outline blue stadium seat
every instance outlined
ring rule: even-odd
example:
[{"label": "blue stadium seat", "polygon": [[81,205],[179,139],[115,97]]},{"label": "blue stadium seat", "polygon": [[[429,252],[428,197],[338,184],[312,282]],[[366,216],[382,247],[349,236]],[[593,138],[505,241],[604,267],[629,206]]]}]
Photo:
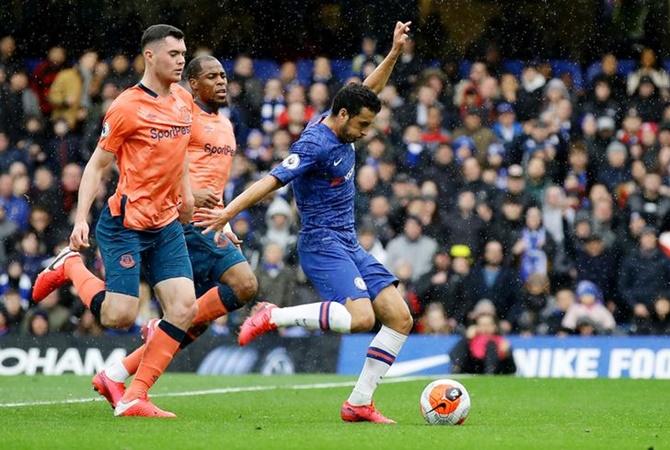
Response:
[{"label": "blue stadium seat", "polygon": [[426,66],[432,68],[441,68],[442,66],[442,61],[437,59],[435,59],[427,62]]},{"label": "blue stadium seat", "polygon": [[[617,73],[623,77],[627,77],[629,73],[630,73],[636,70],[637,62],[634,60],[619,60]],[[586,70],[585,75],[585,80],[588,85],[592,85],[594,78],[600,74],[602,65],[600,61],[596,61],[589,66]]]},{"label": "blue stadium seat", "polygon": [[28,73],[32,74],[37,66],[41,60],[40,58],[25,58],[24,61],[25,66],[28,71]]},{"label": "blue stadium seat", "polygon": [[569,73],[573,81],[574,86],[579,89],[583,88],[584,84],[582,72],[581,68],[579,64],[575,62],[567,60],[551,60],[550,63],[554,77],[559,77],[564,74]]},{"label": "blue stadium seat", "polygon": [[297,73],[298,79],[301,84],[305,86],[309,84],[310,82],[313,69],[313,60],[301,59],[296,62],[297,68]]},{"label": "blue stadium seat", "polygon": [[234,60],[221,60],[221,63],[228,77],[228,78],[232,77],[234,65]]},{"label": "blue stadium seat", "polygon": [[351,59],[331,59],[331,65],[333,74],[339,81],[343,83],[352,75],[351,66]]},{"label": "blue stadium seat", "polygon": [[624,76],[628,76],[629,73],[634,72],[637,68],[637,61],[633,60],[619,60],[618,63],[618,72],[619,74]]},{"label": "blue stadium seat", "polygon": [[462,79],[466,79],[469,77],[469,73],[472,65],[472,61],[466,60],[462,60],[460,64],[459,65],[459,78]]},{"label": "blue stadium seat", "polygon": [[520,60],[503,60],[502,65],[504,70],[513,74],[518,77],[520,77],[522,73],[524,66],[524,62]]},{"label": "blue stadium seat", "polygon": [[271,78],[278,76],[279,72],[279,65],[276,61],[267,59],[254,59],[254,70],[255,74],[258,78],[264,82]]}]

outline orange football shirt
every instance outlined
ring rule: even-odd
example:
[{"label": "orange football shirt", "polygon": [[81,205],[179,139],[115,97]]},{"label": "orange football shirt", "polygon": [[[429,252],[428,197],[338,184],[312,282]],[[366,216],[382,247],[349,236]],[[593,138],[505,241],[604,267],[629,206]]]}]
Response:
[{"label": "orange football shirt", "polygon": [[236,144],[233,127],[229,119],[217,112],[209,112],[196,105],[194,109],[194,116],[191,137],[188,148],[190,182],[192,190],[210,188],[221,200],[231,170],[233,158],[236,152]]},{"label": "orange football shirt", "polygon": [[181,202],[181,181],[188,143],[190,139],[194,104],[191,94],[178,84],[172,84],[170,95],[162,97],[140,84],[139,84],[126,90],[113,102],[105,116],[102,134],[98,144],[103,149],[115,154],[120,174],[117,189],[108,201],[112,216],[124,215],[124,225],[130,229],[143,230],[160,228],[178,218],[178,207]]}]

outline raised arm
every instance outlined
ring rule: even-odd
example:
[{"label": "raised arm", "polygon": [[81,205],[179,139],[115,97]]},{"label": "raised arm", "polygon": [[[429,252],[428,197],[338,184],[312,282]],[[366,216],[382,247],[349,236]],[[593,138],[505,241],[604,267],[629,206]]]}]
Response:
[{"label": "raised arm", "polygon": [[409,28],[410,22],[403,23],[398,21],[395,26],[393,37],[393,44],[391,50],[381,63],[362,83],[368,87],[378,95],[386,85],[396,63],[402,51],[404,44],[408,37]]},{"label": "raised arm", "polygon": [[85,247],[89,247],[89,227],[87,221],[91,206],[97,194],[103,174],[114,160],[114,154],[105,150],[98,146],[95,150],[87,164],[83,172],[78,194],[78,199],[74,227],[70,237],[70,246],[73,250],[77,251]]},{"label": "raised arm", "polygon": [[194,216],[196,226],[204,228],[203,234],[212,231],[220,231],[234,217],[242,211],[249,208],[257,203],[269,194],[283,186],[282,182],[273,175],[268,175],[256,182],[227,205],[223,210],[203,208],[197,210]]}]

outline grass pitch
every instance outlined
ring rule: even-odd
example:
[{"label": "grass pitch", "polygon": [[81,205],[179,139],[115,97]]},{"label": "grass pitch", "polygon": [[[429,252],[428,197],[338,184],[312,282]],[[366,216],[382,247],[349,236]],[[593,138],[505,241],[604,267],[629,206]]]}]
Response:
[{"label": "grass pitch", "polygon": [[90,387],[90,378],[70,376],[52,377],[40,376],[0,377],[0,448],[5,449],[290,449],[598,449],[670,449],[670,386],[667,381],[643,380],[581,380],[472,377],[461,379],[473,398],[469,419],[460,427],[425,425],[419,412],[418,397],[429,378],[383,384],[377,392],[376,403],[383,413],[398,421],[398,425],[350,424],[339,421],[339,407],[352,388],[352,378],[322,375],[214,377],[167,373],[152,391],[156,404],[177,414],[174,420],[115,418],[106,402],[85,400],[96,398]]}]

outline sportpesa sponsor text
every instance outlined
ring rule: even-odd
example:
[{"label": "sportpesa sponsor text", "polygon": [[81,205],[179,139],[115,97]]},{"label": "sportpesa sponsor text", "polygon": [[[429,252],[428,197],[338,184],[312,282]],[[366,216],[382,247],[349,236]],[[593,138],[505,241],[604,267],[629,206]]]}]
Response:
[{"label": "sportpesa sponsor text", "polygon": [[150,138],[160,141],[163,139],[173,139],[182,136],[191,134],[191,126],[189,125],[187,126],[172,126],[168,129],[164,129],[150,128]]}]

